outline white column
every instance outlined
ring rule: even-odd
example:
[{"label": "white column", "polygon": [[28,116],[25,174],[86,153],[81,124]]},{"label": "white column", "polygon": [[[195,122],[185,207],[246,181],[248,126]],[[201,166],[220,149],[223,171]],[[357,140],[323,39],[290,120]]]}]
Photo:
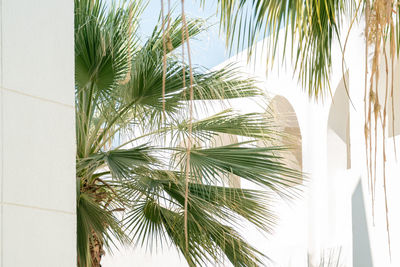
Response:
[{"label": "white column", "polygon": [[1,199],[0,222],[1,226],[0,243],[0,267],[37,266],[76,266],[75,153],[74,92],[74,31],[73,0],[1,0],[1,22],[0,43],[1,49],[0,72],[1,79],[0,89],[1,113],[0,136],[1,182],[0,195]]},{"label": "white column", "polygon": [[308,104],[308,122],[307,126],[308,130],[308,135],[303,137],[303,149],[306,149],[302,154],[307,156],[303,158],[304,173],[308,174],[309,180],[309,192],[308,196],[309,200],[309,220],[308,228],[309,238],[309,258],[311,266],[319,266],[321,252],[324,248],[325,244],[326,224],[325,218],[327,217],[325,204],[326,194],[325,190],[326,176],[326,122],[326,111],[322,104],[319,104],[311,100]]}]

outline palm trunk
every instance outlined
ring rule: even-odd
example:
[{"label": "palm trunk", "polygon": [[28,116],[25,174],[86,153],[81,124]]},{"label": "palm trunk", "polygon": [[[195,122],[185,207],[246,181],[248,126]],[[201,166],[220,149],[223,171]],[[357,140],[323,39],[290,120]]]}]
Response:
[{"label": "palm trunk", "polygon": [[92,241],[90,245],[90,254],[92,262],[92,267],[101,267],[101,259],[105,252],[103,248],[103,242],[98,238],[96,234],[92,231],[92,235],[91,240]]}]

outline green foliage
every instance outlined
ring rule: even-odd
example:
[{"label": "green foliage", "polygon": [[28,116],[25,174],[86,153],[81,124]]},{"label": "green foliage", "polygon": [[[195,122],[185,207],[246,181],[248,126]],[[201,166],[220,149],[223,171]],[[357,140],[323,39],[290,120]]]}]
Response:
[{"label": "green foliage", "polygon": [[308,90],[310,96],[318,97],[329,91],[329,82],[328,78],[331,70],[331,49],[333,41],[338,37],[343,19],[346,15],[350,15],[354,10],[355,5],[354,1],[332,0],[325,0],[319,1],[309,0],[256,0],[252,1],[244,0],[218,0],[220,11],[221,26],[227,34],[227,44],[232,47],[236,43],[238,49],[248,47],[249,57],[259,37],[269,37],[264,40],[267,44],[267,65],[274,63],[279,42],[284,37],[283,58],[288,52],[286,43],[289,39],[291,43],[291,51],[287,56],[291,57],[294,61],[296,73],[304,88]]},{"label": "green foliage", "polygon": [[[166,117],[162,120],[162,35],[159,24],[148,40],[141,44],[136,33],[136,26],[143,6],[140,1],[126,2],[108,7],[98,0],[75,0],[75,68],[77,153],[76,158],[77,188],[78,266],[93,266],[93,248],[97,243],[106,248],[127,244],[151,246],[160,242],[173,243],[191,266],[203,265],[209,262],[219,262],[224,254],[235,266],[255,266],[262,262],[264,255],[245,241],[238,231],[244,222],[248,221],[264,232],[269,232],[275,223],[275,217],[271,211],[271,199],[277,195],[291,195],[292,191],[286,180],[301,179],[300,173],[285,167],[279,154],[283,148],[275,146],[258,148],[248,142],[216,147],[197,146],[191,150],[188,216],[189,249],[187,254],[184,247],[183,214],[185,187],[184,181],[186,150],[179,147],[188,137],[187,107],[188,99],[182,84],[184,78],[189,80],[188,66],[183,66],[175,51],[181,44],[181,18],[174,18],[168,33],[172,41],[173,49],[167,54],[166,93]],[[270,118],[263,114],[238,114],[230,109],[201,120],[193,121],[193,137],[205,144],[210,144],[221,133],[256,139],[270,140],[276,134]],[[261,96],[252,79],[241,79],[239,70],[231,65],[216,71],[203,72],[194,67],[194,98],[198,105],[202,105],[200,100],[215,100]],[[223,185],[228,174],[234,174],[260,186],[260,190],[230,188]],[[188,20],[189,34],[192,38],[206,29],[204,20]]]}]

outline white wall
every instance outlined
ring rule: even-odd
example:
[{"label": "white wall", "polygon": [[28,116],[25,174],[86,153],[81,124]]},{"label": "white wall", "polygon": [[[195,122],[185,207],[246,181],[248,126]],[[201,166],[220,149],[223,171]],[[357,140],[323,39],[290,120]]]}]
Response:
[{"label": "white wall", "polygon": [[0,5],[0,107],[0,222],[1,226],[0,237],[0,267],[33,266],[31,267],[76,266],[76,259],[75,156],[74,89],[74,47],[73,0],[1,0]]}]

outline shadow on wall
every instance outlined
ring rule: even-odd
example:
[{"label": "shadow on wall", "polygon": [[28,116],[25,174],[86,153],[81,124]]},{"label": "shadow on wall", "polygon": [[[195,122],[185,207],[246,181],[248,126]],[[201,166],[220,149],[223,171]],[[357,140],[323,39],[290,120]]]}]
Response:
[{"label": "shadow on wall", "polygon": [[341,80],[336,90],[332,100],[332,104],[330,108],[328,122],[328,152],[327,156],[328,164],[328,174],[333,175],[339,170],[351,169],[350,142],[350,128],[349,97],[346,91],[351,89],[345,87],[345,80],[348,85],[348,72],[347,72],[344,79]]},{"label": "shadow on wall", "polygon": [[365,210],[361,181],[359,181],[357,186],[352,196],[352,221],[353,243],[353,267],[373,267],[370,247],[370,243],[367,225]]}]

